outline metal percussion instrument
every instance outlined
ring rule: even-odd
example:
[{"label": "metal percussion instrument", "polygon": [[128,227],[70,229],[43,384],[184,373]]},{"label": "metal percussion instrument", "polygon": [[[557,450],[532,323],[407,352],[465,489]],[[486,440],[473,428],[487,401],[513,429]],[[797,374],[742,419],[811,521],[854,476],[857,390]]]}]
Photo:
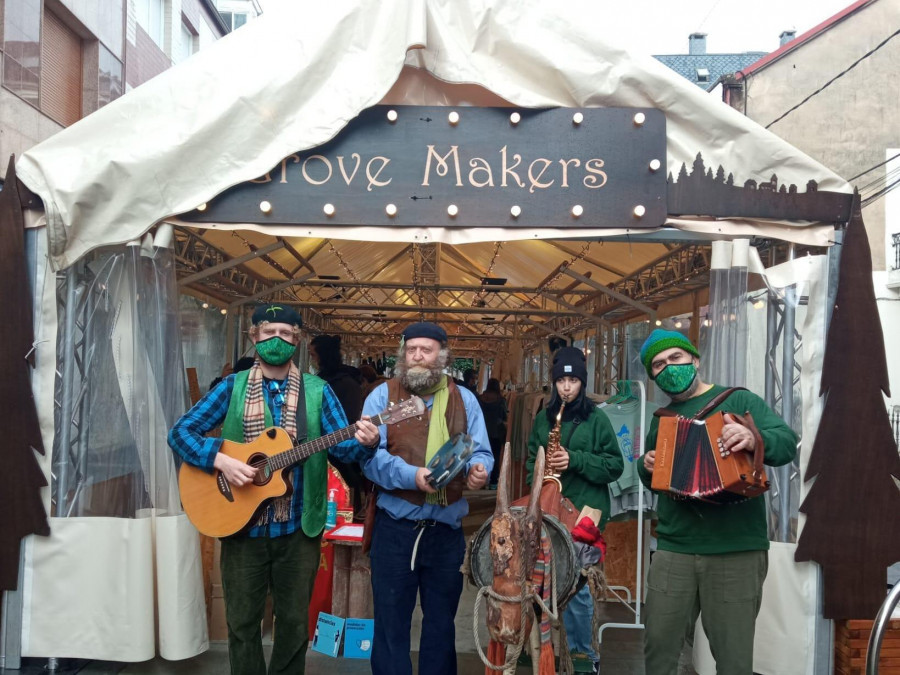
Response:
[{"label": "metal percussion instrument", "polygon": [[463,470],[468,459],[472,456],[475,444],[473,438],[467,434],[461,433],[450,438],[438,451],[427,464],[426,468],[431,472],[427,479],[430,485],[436,489],[440,489],[444,487]]}]

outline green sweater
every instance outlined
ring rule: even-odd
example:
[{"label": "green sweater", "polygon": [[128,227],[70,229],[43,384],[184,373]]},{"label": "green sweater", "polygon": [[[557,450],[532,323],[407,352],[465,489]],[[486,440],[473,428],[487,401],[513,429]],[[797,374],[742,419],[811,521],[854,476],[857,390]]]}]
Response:
[{"label": "green sweater", "polygon": [[[713,504],[691,499],[675,499],[667,493],[660,493],[657,510],[659,519],[657,529],[658,549],[687,554],[718,554],[756,550],[769,550],[765,499],[763,495],[733,504]],[[798,437],[766,404],[761,398],[745,389],[733,393],[713,411],[743,413],[747,411],[751,413],[764,441],[765,449],[765,465],[780,466],[791,462],[795,457]],[[685,417],[692,417],[726,387],[716,385],[706,393],[679,403],[671,402],[667,408]],[[653,416],[648,434],[646,448],[655,450],[659,419]],[[642,481],[649,487],[652,476],[644,467],[642,458],[637,468]]]},{"label": "green sweater", "polygon": [[[602,530],[609,517],[610,503],[608,484],[618,478],[623,472],[624,462],[615,433],[606,415],[598,409],[593,409],[588,419],[575,426],[572,421],[563,421],[561,426],[560,443],[569,453],[569,467],[561,474],[562,492],[580,512],[585,505],[602,510],[602,519],[599,526]],[[546,447],[551,425],[543,409],[535,418],[528,444],[529,455],[527,461],[528,481],[531,485],[538,446]]]}]

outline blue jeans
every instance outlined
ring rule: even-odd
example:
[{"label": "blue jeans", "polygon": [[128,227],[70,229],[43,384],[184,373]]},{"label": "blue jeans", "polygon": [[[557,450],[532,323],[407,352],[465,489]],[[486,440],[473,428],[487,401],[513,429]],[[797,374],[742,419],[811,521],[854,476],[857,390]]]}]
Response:
[{"label": "blue jeans", "polygon": [[[454,619],[464,583],[460,568],[465,552],[465,543],[462,529],[432,523],[420,525],[410,520],[395,520],[382,510],[377,510],[370,552],[374,610],[374,635],[371,659],[372,675],[411,675],[410,642],[411,618],[419,594],[423,616],[419,653],[419,675],[457,675]],[[414,546],[416,554],[414,569],[410,569]]]},{"label": "blue jeans", "polygon": [[593,663],[599,662],[599,656],[591,649],[592,639],[593,600],[588,586],[586,583],[570,600],[563,611],[563,619],[570,651],[585,653]]}]

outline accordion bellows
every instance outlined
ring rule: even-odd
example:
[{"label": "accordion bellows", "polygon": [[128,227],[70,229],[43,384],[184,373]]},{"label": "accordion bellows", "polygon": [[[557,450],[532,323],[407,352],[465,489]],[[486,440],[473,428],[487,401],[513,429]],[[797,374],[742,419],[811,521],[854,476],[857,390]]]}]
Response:
[{"label": "accordion bellows", "polygon": [[660,417],[656,445],[656,456],[651,488],[684,498],[724,504],[742,501],[759,495],[768,490],[769,484],[762,463],[764,450],[762,440],[749,413],[743,416],[730,413],[738,422],[751,429],[756,439],[755,452],[729,452],[725,450],[721,435],[725,423],[723,413],[717,412],[703,420],[678,416]]}]

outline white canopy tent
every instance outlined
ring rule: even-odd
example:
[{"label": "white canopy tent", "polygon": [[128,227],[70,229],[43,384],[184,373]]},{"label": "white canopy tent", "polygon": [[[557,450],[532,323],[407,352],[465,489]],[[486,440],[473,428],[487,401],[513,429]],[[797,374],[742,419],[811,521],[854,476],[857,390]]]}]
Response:
[{"label": "white canopy tent", "polygon": [[[667,167],[673,176],[701,152],[708,165],[728,165],[738,183],[768,180],[775,172],[784,183],[816,181],[820,190],[850,192],[846,181],[652,59],[632,54],[602,37],[603,7],[588,1],[568,3],[563,16],[538,0],[411,0],[405,3],[338,0],[272,11],[25,153],[17,163],[18,178],[44,201],[49,263],[38,286],[37,371],[35,387],[46,447],[54,445],[54,387],[58,317],[54,273],[100,247],[137,240],[160,222],[172,221],[234,185],[262,175],[288,155],[328,142],[363,109],[379,103],[458,106],[575,107],[642,106],[664,111],[667,124]],[[151,658],[155,650],[168,658],[185,658],[206,648],[195,534],[183,515],[166,511],[151,519],[52,518],[50,539],[32,538],[26,550],[22,655],[71,656],[127,661]],[[627,228],[566,230],[273,226],[250,223],[238,227],[292,237],[384,242],[430,241],[456,244],[540,239],[593,238],[629,233],[638,241],[643,234]],[[708,237],[760,236],[824,246],[832,240],[832,224],[759,221],[726,221],[680,217],[666,226]],[[153,585],[159,596],[155,627]],[[50,478],[49,453],[44,468]]]}]

